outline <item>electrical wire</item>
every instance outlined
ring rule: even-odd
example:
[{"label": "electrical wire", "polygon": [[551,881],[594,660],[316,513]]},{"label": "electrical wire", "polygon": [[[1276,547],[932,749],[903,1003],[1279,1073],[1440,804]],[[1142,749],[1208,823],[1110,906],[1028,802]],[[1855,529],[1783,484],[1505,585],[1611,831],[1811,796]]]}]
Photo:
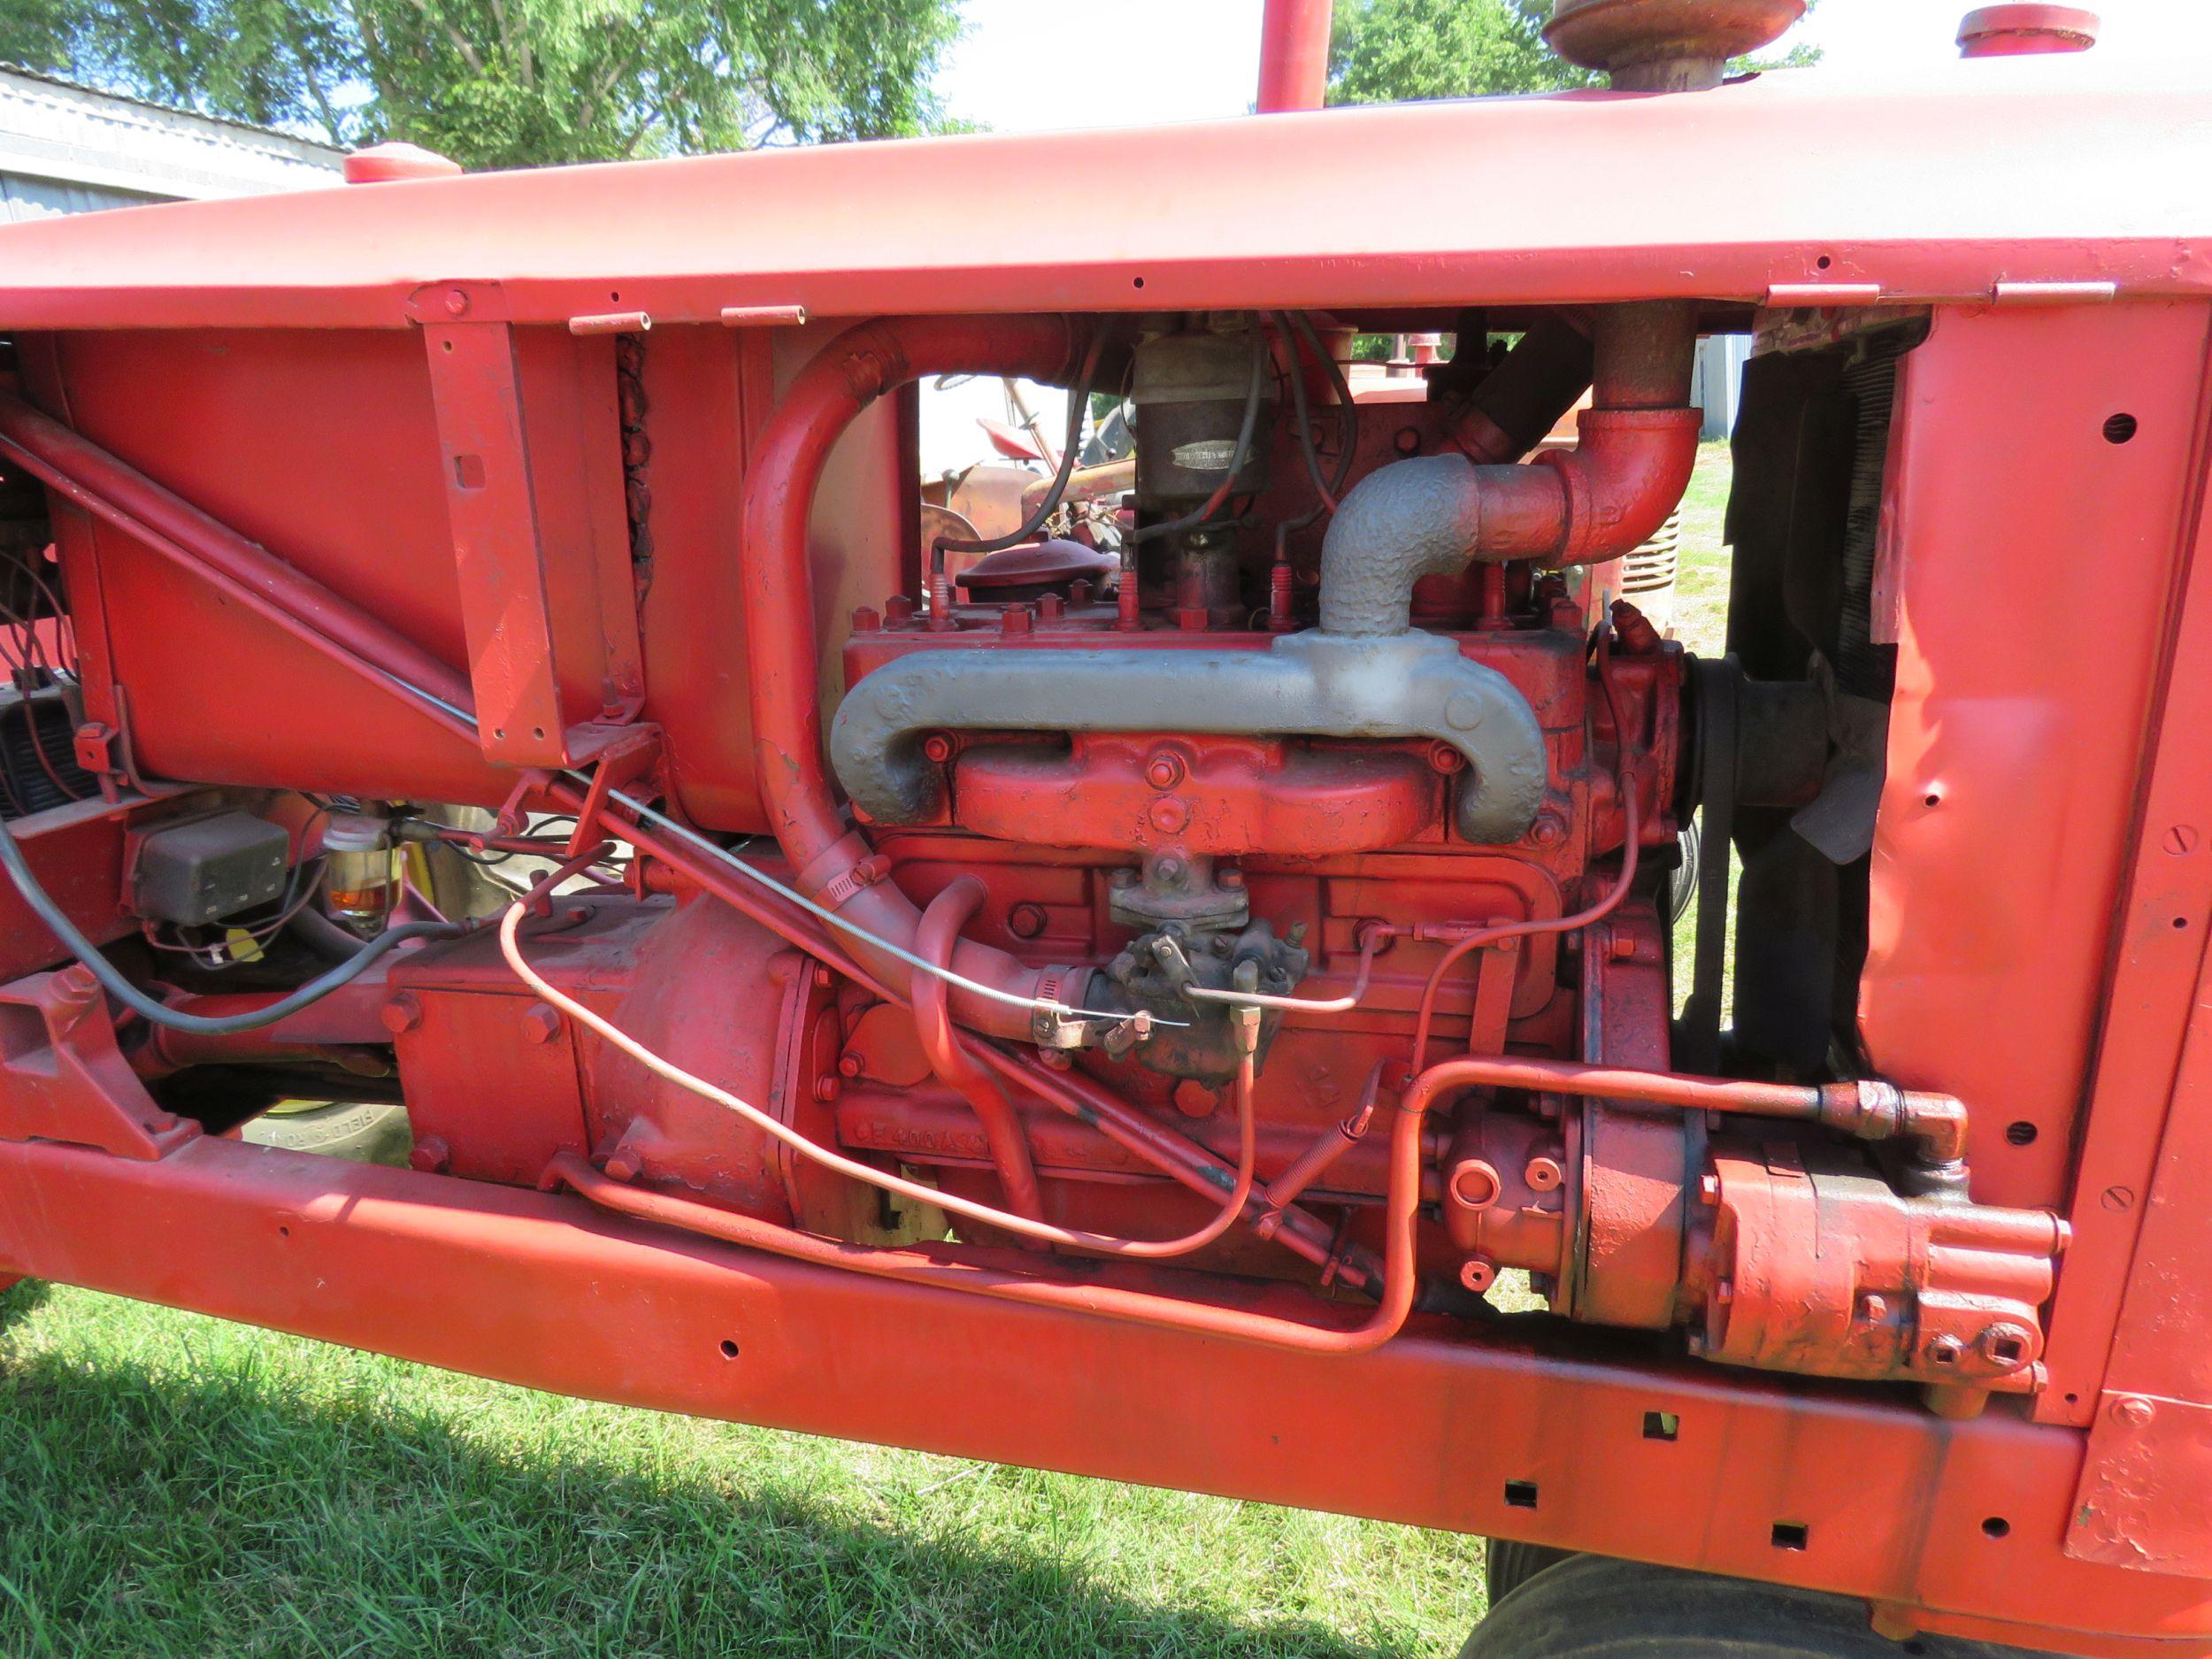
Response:
[{"label": "electrical wire", "polygon": [[396,947],[414,939],[457,937],[471,929],[466,924],[417,923],[389,928],[363,946],[358,953],[273,1003],[227,1017],[196,1016],[174,1010],[144,992],[114,967],[39,884],[19,843],[4,819],[0,819],[0,864],[28,907],[111,995],[151,1024],[197,1035],[227,1036],[270,1025],[311,1004],[355,979]]},{"label": "electrical wire", "polygon": [[1096,1253],[1151,1258],[1188,1254],[1221,1236],[1244,1210],[1250,1195],[1256,1164],[1256,1126],[1252,1097],[1252,1059],[1242,1056],[1237,1083],[1240,1121],[1240,1154],[1235,1183],[1216,1215],[1205,1225],[1180,1238],[1159,1241],[1134,1240],[1043,1223],[902,1178],[832,1151],[735,1094],[676,1065],[537,974],[519,949],[518,929],[531,905],[550,893],[550,877],[502,916],[498,936],[504,958],[515,973],[549,1004],[588,1028],[662,1079],[733,1112],[757,1129],[826,1169],[906,1199],[1029,1238]]},{"label": "electrical wire", "polygon": [[[1272,314],[1291,357],[1289,381],[1302,457],[1320,503],[1314,509],[1279,527],[1284,533],[1304,529],[1325,512],[1334,514],[1349,472],[1356,443],[1356,413],[1340,371],[1302,312],[1294,319],[1289,312],[1277,311]],[[1317,357],[1332,378],[1340,396],[1340,452],[1334,480],[1325,480],[1311,429],[1311,419],[1299,342],[1302,337],[1311,342]]]},{"label": "electrical wire", "polygon": [[[968,978],[867,931],[742,860],[695,831],[619,790],[609,788],[605,797],[659,828],[664,829],[810,914],[901,962],[986,1000],[1066,1018],[1124,1021],[1130,1017],[1126,1011],[1082,1010],[1052,1000],[1010,992]],[[589,787],[588,775],[570,770],[563,774],[572,782]],[[1178,1026],[1187,1023],[1156,1018],[1154,1024]]]},{"label": "electrical wire", "polygon": [[1219,485],[1202,506],[1179,518],[1138,528],[1133,534],[1131,541],[1138,543],[1193,529],[1205,523],[1231,497],[1238,476],[1244,471],[1256,431],[1258,417],[1272,358],[1266,337],[1256,317],[1251,328],[1253,341],[1250,380],[1240,428],[1228,466]]},{"label": "electrical wire", "polygon": [[1339,404],[1340,452],[1330,493],[1341,497],[1357,455],[1360,426],[1359,411],[1343,370],[1317,332],[1307,312],[1292,313],[1292,326],[1328,374]]},{"label": "electrical wire", "polygon": [[[1120,1023],[1130,1017],[1126,1011],[1076,1009],[1053,999],[1026,996],[974,980],[927,960],[853,923],[750,864],[695,830],[619,789],[610,788],[604,796],[647,822],[671,833],[704,854],[787,900],[809,914],[897,960],[987,1001],[1070,1018],[1100,1019]],[[387,671],[382,676],[394,687],[449,718],[473,725],[473,718],[465,710]],[[559,774],[571,783],[588,791],[593,781],[587,772],[566,768]],[[1187,1023],[1156,1018],[1154,1024],[1179,1027]]]},{"label": "electrical wire", "polygon": [[1094,333],[1079,374],[1077,387],[1071,392],[1066,438],[1052,486],[1037,507],[1017,530],[1000,536],[976,540],[939,538],[933,544],[933,557],[939,565],[947,552],[981,553],[999,551],[1027,541],[1038,533],[1059,506],[1073,471],[1094,380],[1106,341],[1107,329],[1101,328]]}]

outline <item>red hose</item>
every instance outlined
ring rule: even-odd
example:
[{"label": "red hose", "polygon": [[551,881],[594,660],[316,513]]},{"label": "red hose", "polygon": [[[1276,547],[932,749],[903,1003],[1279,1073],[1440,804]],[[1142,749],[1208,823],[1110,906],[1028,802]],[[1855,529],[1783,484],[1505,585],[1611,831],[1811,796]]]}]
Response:
[{"label": "red hose", "polygon": [[1478,1082],[1472,1061],[1447,1061],[1412,1080],[1401,1101],[1391,1141],[1386,1217],[1386,1249],[1383,1289],[1377,1308],[1356,1326],[1332,1327],[1087,1282],[947,1261],[909,1250],[884,1249],[833,1241],[692,1201],[627,1187],[570,1152],[556,1155],[548,1173],[602,1208],[809,1263],[998,1299],[1305,1353],[1348,1356],[1374,1351],[1401,1330],[1413,1309],[1417,1272],[1416,1248],[1424,1123],[1427,1113],[1448,1091]]},{"label": "red hose", "polygon": [[815,1142],[790,1125],[730,1092],[678,1066],[538,974],[520,950],[519,923],[531,906],[550,892],[565,872],[557,870],[505,912],[498,927],[501,949],[509,966],[541,999],[577,1024],[586,1027],[663,1080],[721,1106],[811,1162],[865,1185],[1027,1238],[1107,1256],[1156,1259],[1187,1255],[1220,1237],[1241,1213],[1250,1194],[1257,1143],[1250,1056],[1240,1065],[1236,1092],[1240,1125],[1240,1164],[1236,1179],[1214,1218],[1194,1232],[1166,1240],[1133,1240],[1023,1217],[885,1171]]},{"label": "red hose", "polygon": [[[967,1033],[956,1031],[956,1039],[968,1054],[1067,1115],[1098,1129],[1129,1152],[1196,1194],[1217,1198],[1234,1181],[1232,1169],[1206,1148],[1152,1118],[1095,1080],[1078,1071],[1058,1072]],[[911,999],[882,981],[846,953],[807,913],[647,828],[624,821],[623,834],[638,851],[681,871],[702,887],[881,1001],[910,1008]],[[1379,1277],[1379,1268],[1363,1247],[1337,1240],[1334,1229],[1308,1210],[1286,1208],[1277,1220],[1273,1239],[1354,1289],[1370,1289]],[[548,793],[566,810],[580,810],[584,791],[565,780],[557,780]]]},{"label": "red hose", "polygon": [[1413,1070],[1417,1073],[1425,1069],[1435,1004],[1444,974],[1468,953],[1506,939],[1575,930],[1603,918],[1624,901],[1634,879],[1639,864],[1639,809],[1632,781],[1624,779],[1622,792],[1625,838],[1621,868],[1613,886],[1598,902],[1578,913],[1555,918],[1532,920],[1477,929],[1454,943],[1439,960],[1427,979],[1419,1006],[1413,1046]]},{"label": "red hose", "polygon": [[[823,350],[795,380],[767,423],[752,461],[744,504],[741,563],[748,587],[744,618],[757,777],[769,821],[803,892],[817,901],[834,887],[842,916],[877,937],[910,949],[919,918],[912,903],[887,882],[855,886],[849,879],[870,849],[849,830],[825,767],[809,522],[824,466],[839,437],[874,398],[921,374],[955,372],[1064,381],[1073,372],[1087,336],[1071,319],[1056,317],[985,318],[936,316],[876,319],[855,327]],[[964,941],[952,964],[964,977],[1025,997],[1035,996],[1041,972],[994,948]],[[955,989],[950,995],[956,1023],[997,1036],[1028,1040],[1029,1013]],[[908,965],[861,945],[854,949],[888,984],[903,987],[911,977]]]},{"label": "red hose", "polygon": [[[1033,1221],[1041,1217],[1041,1195],[1029,1147],[1011,1101],[993,1074],[956,1043],[949,1016],[946,982],[930,974],[917,974],[911,981],[912,1009],[918,1041],[933,1074],[967,1099],[983,1129],[997,1170],[1005,1202],[1015,1212]],[[945,887],[925,909],[915,938],[915,953],[930,962],[949,965],[955,943],[984,900],[987,890],[978,878],[964,874]]]}]

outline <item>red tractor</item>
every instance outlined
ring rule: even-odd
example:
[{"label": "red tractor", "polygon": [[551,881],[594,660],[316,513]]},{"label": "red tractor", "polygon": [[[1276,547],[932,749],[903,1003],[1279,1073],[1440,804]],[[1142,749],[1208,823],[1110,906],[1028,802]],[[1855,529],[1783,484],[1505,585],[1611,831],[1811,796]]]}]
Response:
[{"label": "red tractor", "polygon": [[[1077,138],[960,138],[466,178],[419,153],[364,156],[349,188],[25,224],[0,232],[0,549],[12,682],[0,710],[0,1266],[585,1396],[1448,1527],[1502,1539],[1476,1655],[1962,1653],[1979,1641],[2085,1655],[2212,1655],[2212,1306],[2197,1284],[2212,1173],[2212,744],[2211,92],[2101,76],[2076,13],[2010,5],[1969,20],[1967,60],[1869,90],[1813,74],[1722,78],[1797,16],[1799,0],[1559,0],[1549,38],[1610,91],[1315,112],[1325,7],[1278,4],[1258,118],[1125,135],[1090,212],[1048,225],[985,183],[1077,165]],[[1638,549],[1677,507],[1696,456],[1699,338],[1753,336],[1736,433],[1727,656],[1697,661],[1587,576]],[[923,533],[912,388],[947,374],[1071,388],[1058,466],[1003,536]],[[250,1144],[240,1125],[297,1099],[403,1106],[411,1168]],[[1121,392],[1135,446],[1113,533],[1062,537],[1086,410]],[[1458,336],[1414,398],[1355,399],[1338,343],[1356,332]],[[1678,952],[1663,907],[1692,812],[1701,848],[1694,947]],[[1575,444],[1525,456],[1587,392]],[[954,235],[918,202],[984,202]],[[1730,849],[1742,862],[1726,1009]]]}]

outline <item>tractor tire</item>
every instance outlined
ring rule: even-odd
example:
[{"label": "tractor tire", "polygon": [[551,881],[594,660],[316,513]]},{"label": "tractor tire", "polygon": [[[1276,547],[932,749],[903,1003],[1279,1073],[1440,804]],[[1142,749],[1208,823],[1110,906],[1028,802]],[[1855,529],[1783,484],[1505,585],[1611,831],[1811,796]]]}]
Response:
[{"label": "tractor tire", "polygon": [[411,1134],[404,1106],[378,1103],[320,1103],[288,1102],[251,1120],[240,1131],[241,1138],[250,1143],[337,1156],[353,1161],[406,1167],[411,1148]]},{"label": "tractor tire", "polygon": [[1486,1584],[1488,1607],[1493,1609],[1525,1583],[1549,1567],[1572,1558],[1578,1552],[1516,1540],[1492,1538],[1486,1540]]},{"label": "tractor tire", "polygon": [[1937,1636],[1919,1636],[1900,1645],[1872,1631],[1864,1602],[1804,1589],[1724,1578],[1579,1554],[1544,1567],[1498,1599],[1462,1649],[1461,1659],[2026,1659],[2020,1650]]}]

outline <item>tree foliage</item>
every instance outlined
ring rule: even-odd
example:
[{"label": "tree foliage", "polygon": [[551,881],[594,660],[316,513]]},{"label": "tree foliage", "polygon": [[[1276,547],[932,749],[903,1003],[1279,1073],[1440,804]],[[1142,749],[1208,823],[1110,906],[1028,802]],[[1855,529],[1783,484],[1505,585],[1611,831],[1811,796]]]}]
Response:
[{"label": "tree foliage", "polygon": [[[1395,102],[1566,89],[1603,84],[1603,76],[1559,58],[1545,43],[1540,32],[1550,13],[1548,0],[1339,0],[1331,44],[1328,99],[1333,104]],[[1782,59],[1732,62],[1731,72],[1805,65],[1818,61],[1819,49],[1801,43]]]},{"label": "tree foliage", "polygon": [[1554,55],[1541,40],[1540,28],[1549,13],[1547,0],[1343,0],[1337,8],[1331,47],[1329,98],[1332,103],[1397,102],[1556,89],[1593,84],[1597,77]]},{"label": "tree foliage", "polygon": [[0,0],[0,58],[204,113],[296,128],[347,147],[390,138],[420,143],[475,168],[748,148],[764,142],[889,136],[939,128],[943,116],[929,88],[938,58],[959,34],[956,0]]}]

